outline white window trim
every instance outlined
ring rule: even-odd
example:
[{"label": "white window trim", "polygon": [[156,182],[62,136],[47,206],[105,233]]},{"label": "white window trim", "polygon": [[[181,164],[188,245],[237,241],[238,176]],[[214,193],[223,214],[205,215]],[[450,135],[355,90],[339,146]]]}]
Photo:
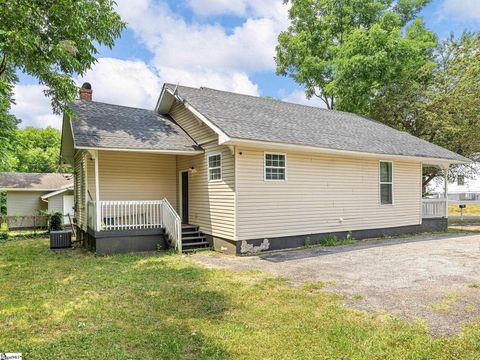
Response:
[{"label": "white window trim", "polygon": [[[385,160],[380,160],[378,164],[378,184],[379,200],[379,204],[382,206],[393,206],[395,197],[394,194],[394,166],[393,161]],[[392,200],[391,204],[384,204],[382,203],[381,194],[381,185],[384,184],[390,184],[392,189]],[[382,182],[381,179],[381,163],[390,163],[391,165],[391,169],[392,177],[391,182]]]},{"label": "white window trim", "polygon": [[[287,180],[287,169],[288,165],[287,160],[287,155],[288,154],[284,153],[265,151],[263,155],[264,175],[264,181],[269,182],[286,182]],[[285,158],[285,167],[284,165],[285,173],[285,179],[267,179],[266,176],[266,168],[267,170],[266,161],[266,156],[267,154],[272,155],[283,155]],[[272,167],[275,168],[282,168],[280,167]]]},{"label": "white window trim", "polygon": [[[223,179],[223,173],[222,169],[223,165],[223,156],[221,152],[218,152],[214,153],[208,154],[207,159],[207,178],[208,182],[221,182]],[[217,156],[219,155],[220,157],[220,166],[218,167],[210,167],[210,163],[209,161],[210,157]],[[220,170],[220,179],[210,179],[210,170],[212,169],[216,169],[219,168]]]}]

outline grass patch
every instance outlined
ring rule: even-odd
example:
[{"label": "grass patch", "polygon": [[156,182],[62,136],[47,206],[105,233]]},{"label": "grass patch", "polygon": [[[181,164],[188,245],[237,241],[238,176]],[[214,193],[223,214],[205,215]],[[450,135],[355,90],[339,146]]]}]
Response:
[{"label": "grass patch", "polygon": [[364,298],[365,297],[361,294],[357,293],[357,294],[352,295],[352,299],[355,300],[363,300]]},{"label": "grass patch", "polygon": [[46,240],[9,241],[0,244],[0,349],[23,353],[24,358],[33,359],[300,359],[475,359],[480,352],[480,324],[466,326],[461,334],[452,338],[431,338],[423,326],[402,321],[390,316],[379,316],[346,308],[340,296],[322,291],[311,292],[322,284],[296,288],[289,286],[285,280],[259,272],[239,272],[205,268],[180,255],[122,255],[98,257],[80,250],[57,253],[49,251]]},{"label": "grass patch", "polygon": [[[480,204],[466,204],[466,208],[464,209],[463,210],[463,215],[466,216],[480,216]],[[454,204],[450,203],[448,207],[449,215],[450,216],[461,216],[461,212],[459,206],[458,208],[458,204]]]},{"label": "grass patch", "polygon": [[477,283],[468,285],[469,288],[480,289],[480,284],[475,284]]},{"label": "grass patch", "polygon": [[436,311],[441,312],[448,312],[451,308],[458,300],[458,296],[456,294],[450,293],[452,294],[448,294],[438,302],[430,305],[431,308]]}]

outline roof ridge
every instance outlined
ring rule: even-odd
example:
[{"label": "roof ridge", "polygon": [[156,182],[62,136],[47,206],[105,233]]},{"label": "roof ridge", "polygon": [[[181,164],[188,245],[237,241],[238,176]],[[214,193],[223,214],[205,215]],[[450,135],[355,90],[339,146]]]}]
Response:
[{"label": "roof ridge", "polygon": [[115,106],[132,109],[148,111],[155,113],[156,113],[155,110],[148,109],[144,108],[129,106],[117,104],[110,103],[98,101],[90,100],[77,99],[73,101],[77,103],[87,103],[102,104],[106,105]]}]

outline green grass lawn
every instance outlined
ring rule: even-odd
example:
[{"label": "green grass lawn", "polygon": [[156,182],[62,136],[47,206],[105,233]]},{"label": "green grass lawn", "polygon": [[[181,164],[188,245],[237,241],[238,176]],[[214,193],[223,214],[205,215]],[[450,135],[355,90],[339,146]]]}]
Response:
[{"label": "green grass lawn", "polygon": [[285,280],[258,272],[237,272],[207,269],[193,263],[189,258],[176,255],[122,255],[101,258],[79,250],[54,253],[49,251],[47,240],[14,240],[0,243],[0,351],[22,352],[25,359],[233,359],[461,359],[477,359],[480,355],[480,324],[464,327],[463,332],[452,338],[431,338],[421,321],[413,325],[382,313],[370,314],[349,309],[343,305],[340,296],[323,292],[321,284],[309,284],[300,288],[292,288]]},{"label": "green grass lawn", "polygon": [[[480,216],[480,204],[467,204],[466,208],[464,209],[463,214],[465,216]],[[460,210],[458,206],[458,204],[449,204],[448,208],[449,210],[449,216],[459,216],[461,215]]]}]

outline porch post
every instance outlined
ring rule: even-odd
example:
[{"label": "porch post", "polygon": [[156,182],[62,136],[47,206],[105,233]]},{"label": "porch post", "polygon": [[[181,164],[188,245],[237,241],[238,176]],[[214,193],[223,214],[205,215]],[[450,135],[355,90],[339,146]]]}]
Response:
[{"label": "porch post", "polygon": [[442,167],[444,175],[444,190],[445,208],[445,217],[448,218],[448,176],[449,164]]},{"label": "porch post", "polygon": [[100,201],[99,180],[99,170],[98,155],[98,151],[95,151],[94,163],[95,169],[95,188],[96,210],[96,230],[100,232],[101,226],[101,210]]}]

